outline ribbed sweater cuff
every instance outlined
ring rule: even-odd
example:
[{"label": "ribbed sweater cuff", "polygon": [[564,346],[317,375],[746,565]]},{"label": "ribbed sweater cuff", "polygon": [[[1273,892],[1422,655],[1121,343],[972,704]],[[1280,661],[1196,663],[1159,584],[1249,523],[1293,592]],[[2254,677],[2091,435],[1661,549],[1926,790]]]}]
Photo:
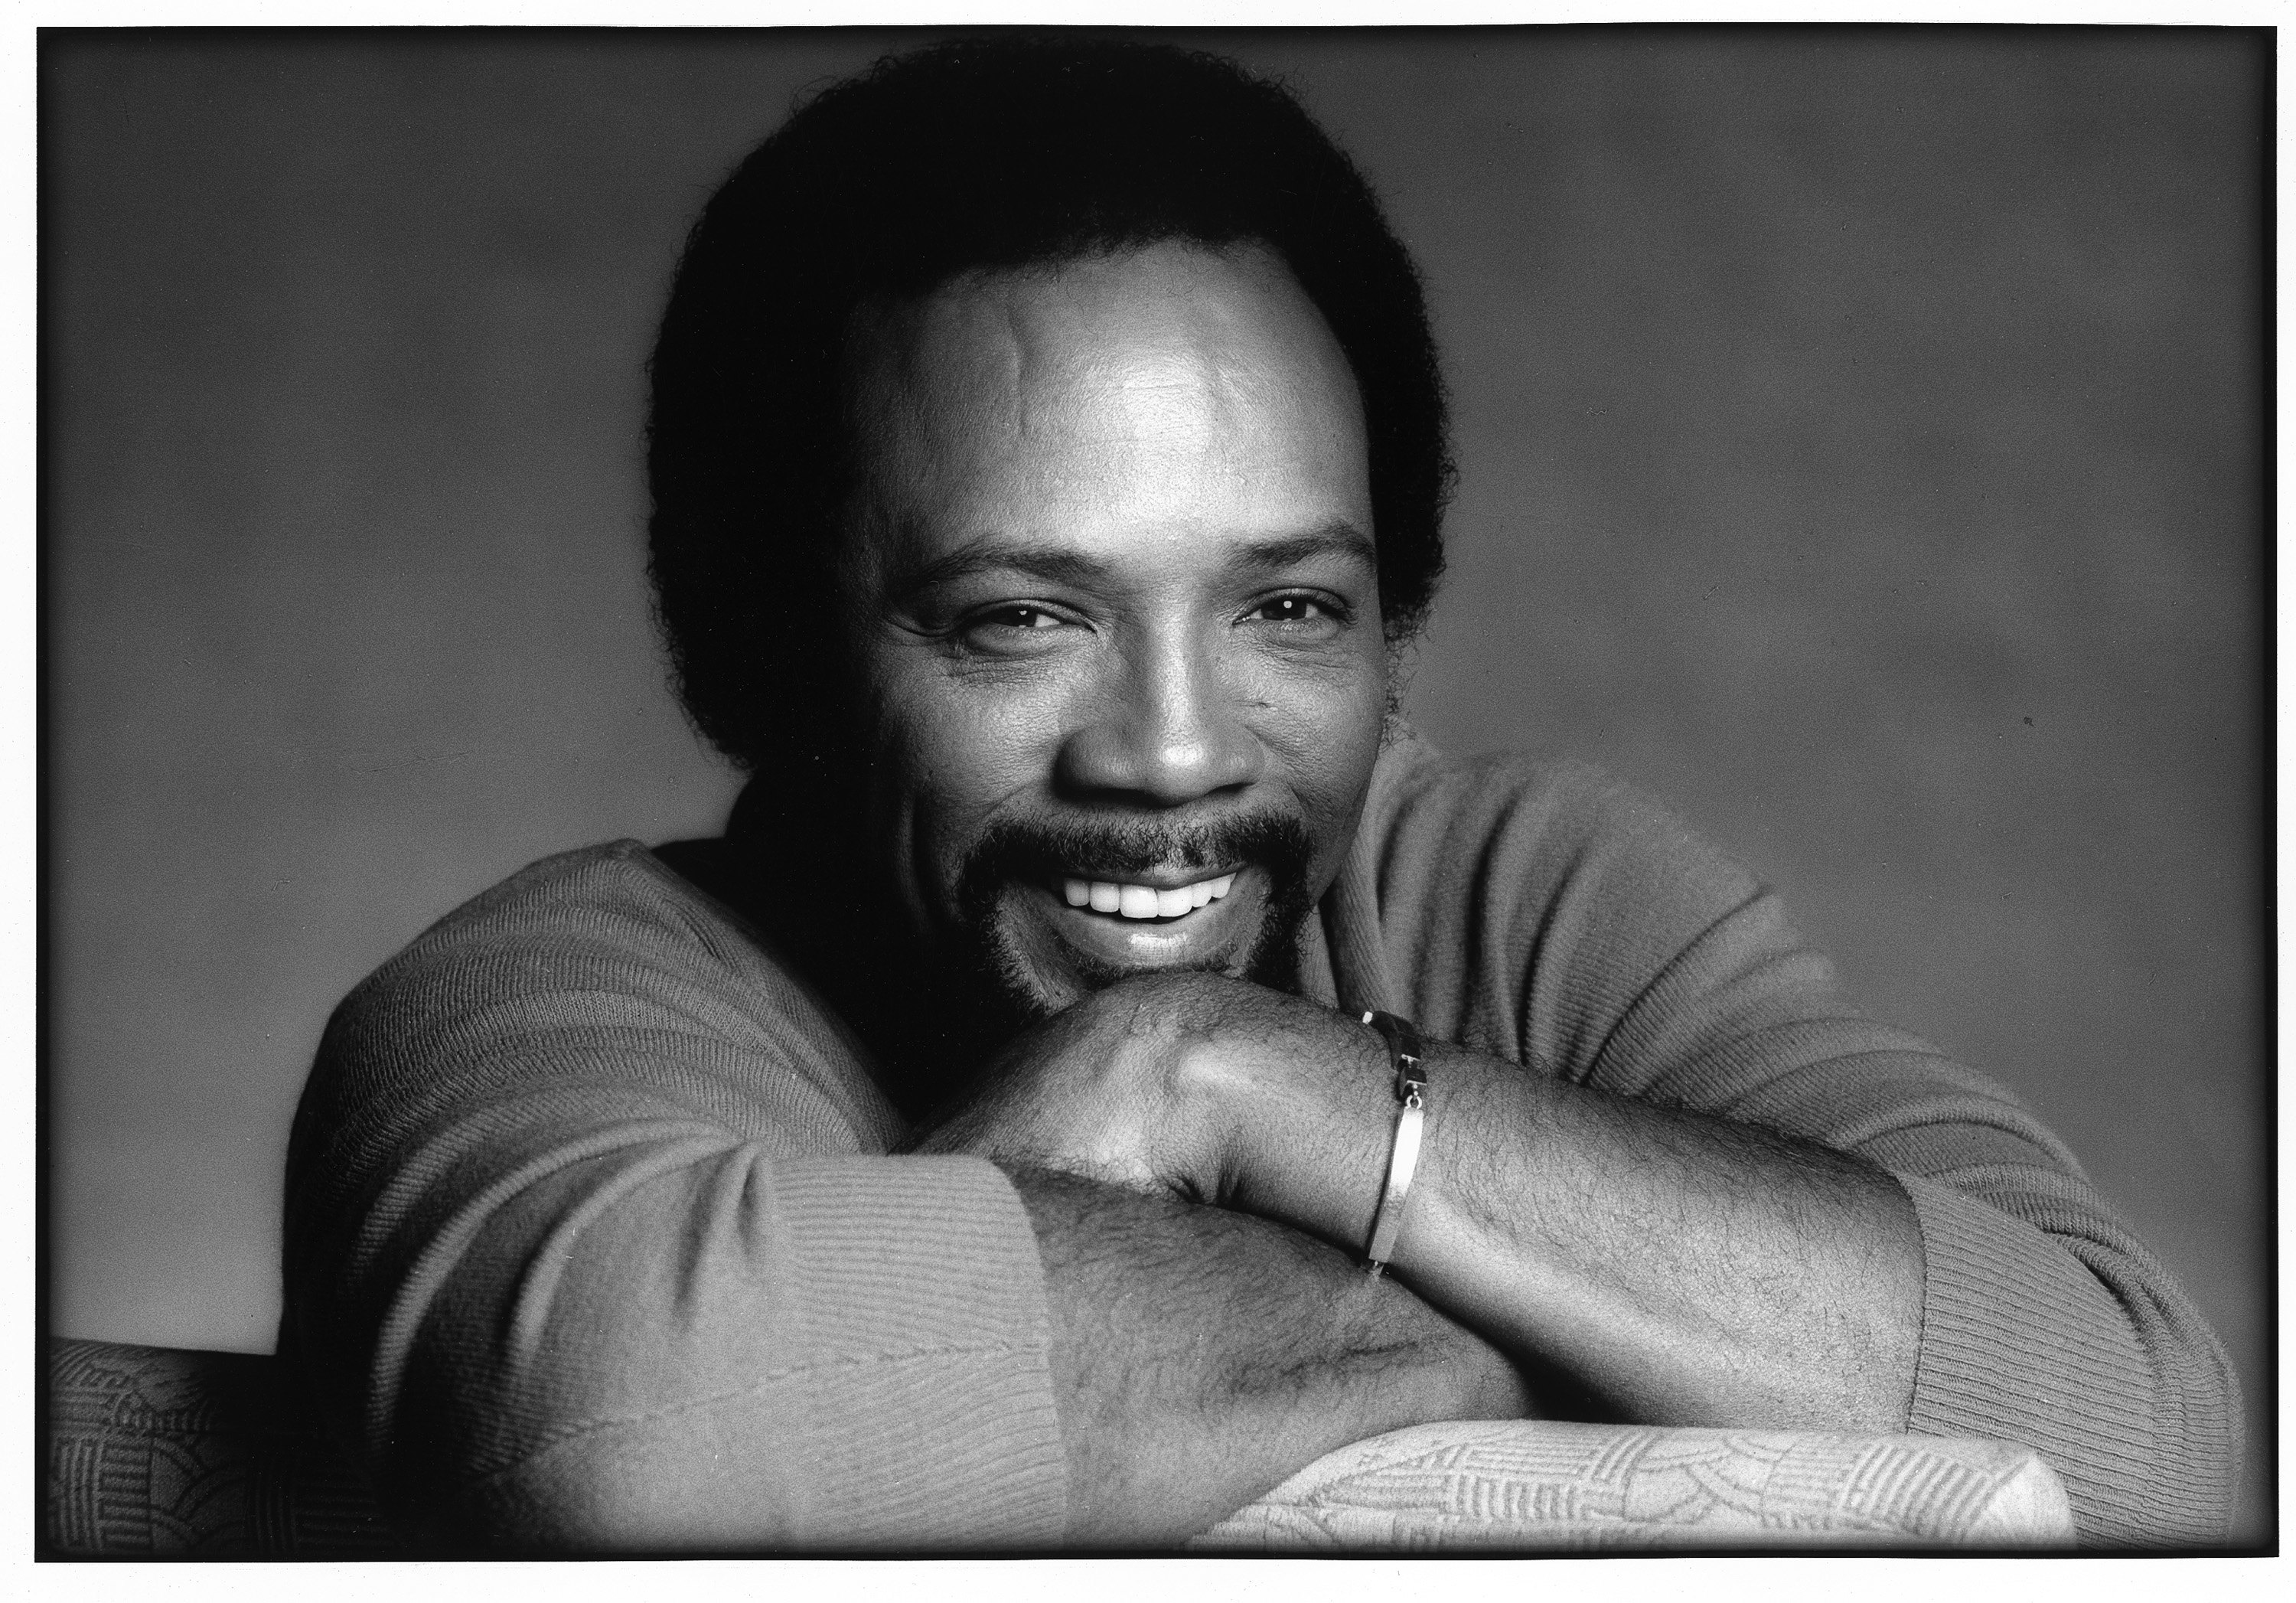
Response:
[{"label": "ribbed sweater cuff", "polygon": [[791,1251],[790,1286],[814,1352],[867,1355],[819,1364],[808,1377],[816,1402],[805,1416],[824,1427],[824,1440],[792,1440],[787,1446],[810,1517],[800,1525],[862,1546],[1053,1545],[1064,1525],[1065,1461],[1049,1367],[1049,1324],[1035,1237],[1019,1196],[996,1167],[978,1158],[868,1158],[789,1161],[775,1167],[773,1209]]},{"label": "ribbed sweater cuff", "polygon": [[1909,1426],[1916,1434],[2000,1438],[2035,1449],[2066,1477],[2079,1516],[2091,1516],[2099,1504],[2142,1503],[2152,1473],[2147,1415],[2152,1377],[2128,1341],[2112,1339],[2126,1322],[2092,1275],[2040,1229],[1932,1181],[1900,1176],[1919,1216],[1926,1258],[1923,1323]]}]

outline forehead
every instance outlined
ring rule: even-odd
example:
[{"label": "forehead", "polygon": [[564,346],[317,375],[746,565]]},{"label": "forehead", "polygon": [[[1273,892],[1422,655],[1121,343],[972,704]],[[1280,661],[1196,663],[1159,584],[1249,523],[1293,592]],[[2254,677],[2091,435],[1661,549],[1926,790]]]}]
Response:
[{"label": "forehead", "polygon": [[1362,413],[1349,364],[1319,314],[1279,261],[1263,251],[1164,244],[1052,267],[966,275],[919,301],[872,312],[860,324],[849,367],[849,401],[874,542],[929,544],[1003,536],[1128,547],[1190,534],[1282,535],[1304,526],[1346,522],[1370,532]]}]

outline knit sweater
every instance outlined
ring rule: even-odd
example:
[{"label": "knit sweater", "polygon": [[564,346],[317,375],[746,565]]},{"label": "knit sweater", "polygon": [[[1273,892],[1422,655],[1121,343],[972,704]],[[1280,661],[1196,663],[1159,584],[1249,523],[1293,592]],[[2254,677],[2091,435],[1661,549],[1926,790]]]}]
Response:
[{"label": "knit sweater", "polygon": [[[447,917],[358,987],[331,1020],[290,1141],[283,1351],[299,1363],[406,1517],[520,1542],[767,1547],[1053,1545],[1062,1532],[1064,1452],[1052,1385],[1043,1278],[1027,1213],[1002,1171],[980,1159],[888,1155],[906,1132],[858,1030],[831,1010],[799,949],[627,841],[544,859]],[[2238,1451],[2235,1382],[2218,1346],[2183,1291],[2093,1191],[2070,1153],[1996,1082],[1857,1011],[1759,884],[1653,805],[1587,769],[1512,758],[1453,762],[1406,736],[1382,757],[1349,861],[1302,934],[1301,992],[1324,1002],[1406,1013],[1428,1033],[1597,1089],[1765,1125],[1861,1155],[1898,1179],[1915,1205],[1925,1257],[1923,1325],[1908,1429],[2027,1443],[2060,1470],[2090,1544],[2204,1544],[2222,1538]]]}]

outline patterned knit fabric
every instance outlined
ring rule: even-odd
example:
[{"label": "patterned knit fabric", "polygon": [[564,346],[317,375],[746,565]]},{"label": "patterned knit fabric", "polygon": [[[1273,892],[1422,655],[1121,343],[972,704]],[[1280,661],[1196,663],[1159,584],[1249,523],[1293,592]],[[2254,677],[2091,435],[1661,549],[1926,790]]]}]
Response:
[{"label": "patterned knit fabric", "polygon": [[[1190,1545],[1201,1549],[1292,1553],[1346,1550],[1809,1547],[1946,1545],[2029,1548],[2068,1541],[2071,1520],[2057,1480],[2031,1453],[2003,1443],[1518,1422],[1418,1426],[1354,1444],[1319,1460]],[[40,1551],[50,1558],[354,1558],[414,1555],[390,1533],[364,1482],[313,1426],[284,1367],[267,1358],[70,1340],[47,1344],[48,1449]]]},{"label": "patterned knit fabric", "polygon": [[2030,1451],[2005,1443],[1911,1436],[1832,1435],[1820,1433],[1624,1426],[1534,1420],[1436,1424],[1390,1433],[1330,1453],[1188,1544],[1195,1551],[1705,1550],[2063,1547],[2071,1544],[2072,1521],[2060,1479]]},{"label": "patterned knit fabric", "polygon": [[47,1552],[74,1556],[225,1558],[373,1557],[403,1551],[376,1508],[372,1493],[296,1397],[275,1360],[243,1354],[183,1352],[73,1339],[51,1343],[46,1351],[47,1451],[41,1535]]},{"label": "patterned knit fabric", "polygon": [[[1025,1211],[996,1168],[980,1160],[885,1156],[902,1131],[856,1037],[750,923],[630,842],[544,860],[447,917],[356,991],[331,1023],[291,1139],[283,1336],[403,1517],[430,1529],[515,1544],[1044,1546],[1063,1528],[1063,1467],[1040,1271]],[[2030,1443],[2061,1473],[2089,1544],[2201,1544],[2221,1538],[2237,1451],[2232,1373],[2188,1300],[2092,1192],[2070,1155],[1992,1081],[1856,1012],[1760,886],[1654,807],[1587,770],[1505,759],[1452,764],[1406,736],[1383,756],[1351,860],[1306,934],[1303,992],[1414,1015],[1426,1032],[1611,1092],[1754,1121],[1865,1155],[1901,1180],[1917,1208],[1928,1266],[1913,1431]]]}]

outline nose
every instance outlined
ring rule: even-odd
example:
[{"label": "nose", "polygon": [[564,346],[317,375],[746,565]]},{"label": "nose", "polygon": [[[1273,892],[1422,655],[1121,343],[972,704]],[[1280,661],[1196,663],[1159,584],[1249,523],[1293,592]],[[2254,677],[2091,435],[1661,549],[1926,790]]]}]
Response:
[{"label": "nose", "polygon": [[1245,718],[1247,704],[1224,682],[1215,654],[1198,631],[1175,627],[1136,640],[1111,663],[1111,672],[1087,715],[1069,733],[1061,748],[1057,777],[1062,790],[1071,798],[1171,808],[1248,785],[1262,773],[1267,752]]}]

